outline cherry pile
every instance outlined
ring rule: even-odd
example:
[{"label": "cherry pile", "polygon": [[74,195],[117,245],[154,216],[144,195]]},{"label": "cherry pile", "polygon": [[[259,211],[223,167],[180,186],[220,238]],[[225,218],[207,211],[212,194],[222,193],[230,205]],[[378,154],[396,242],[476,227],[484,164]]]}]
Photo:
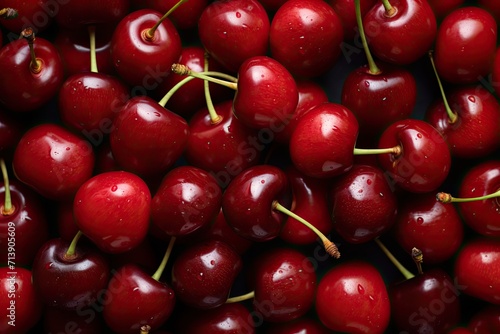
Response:
[{"label": "cherry pile", "polygon": [[3,179],[0,189],[0,333],[391,333],[500,334],[500,52],[498,33],[500,2],[493,0],[111,0],[107,1],[31,0],[0,0],[0,168]]}]

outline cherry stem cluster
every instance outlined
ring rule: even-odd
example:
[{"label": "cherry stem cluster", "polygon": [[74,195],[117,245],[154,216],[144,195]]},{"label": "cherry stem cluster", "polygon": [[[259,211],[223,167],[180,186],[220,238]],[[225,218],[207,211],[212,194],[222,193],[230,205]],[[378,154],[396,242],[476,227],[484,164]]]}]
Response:
[{"label": "cherry stem cluster", "polygon": [[167,249],[161,262],[158,268],[154,274],[153,273],[152,278],[158,281],[163,273],[169,258],[173,248],[176,239],[177,238],[172,236],[170,239]]},{"label": "cherry stem cluster", "polygon": [[369,74],[376,75],[381,73],[381,71],[376,64],[373,58],[369,49],[362,21],[362,15],[360,5],[360,0],[355,0],[355,4],[356,18],[358,28],[363,47],[367,59],[369,70]]},{"label": "cherry stem cluster", "polygon": [[162,22],[174,11],[187,0],[180,0],[171,8],[156,22],[154,26],[146,31],[145,34],[146,39],[151,40],[154,38],[154,35],[157,29]]},{"label": "cherry stem cluster", "polygon": [[21,33],[21,37],[27,40],[29,46],[31,58],[30,66],[30,70],[35,74],[40,73],[42,66],[41,67],[41,62],[38,58],[37,60],[34,50],[34,48],[35,34],[32,28],[30,27],[24,29]]},{"label": "cherry stem cluster", "polygon": [[340,253],[336,245],[331,241],[320,231],[313,225],[301,217],[286,208],[276,201],[273,201],[273,209],[283,213],[295,219],[306,226],[314,232],[322,241],[326,251],[328,254],[335,258],[340,258]]},{"label": "cherry stem cluster", "polygon": [[4,8],[0,9],[0,18],[5,19],[13,19],[17,17],[18,17],[18,12],[16,9],[10,8]]},{"label": "cherry stem cluster", "polygon": [[435,63],[433,57],[433,52],[432,50],[428,52],[428,55],[433,68],[438,84],[442,98],[448,117],[449,121],[450,124],[454,124],[457,121],[458,117],[456,113],[450,107],[445,94],[443,86],[436,68]]},{"label": "cherry stem cluster", "polygon": [[0,206],[0,213],[5,216],[12,214],[15,210],[15,208],[12,204],[10,189],[10,186],[8,174],[6,166],[4,159],[0,159],[0,166],[3,178],[5,191],[5,195],[4,202],[3,206]]},{"label": "cherry stem cluster", "polygon": [[90,69],[92,73],[98,73],[97,61],[96,56],[96,43],[95,26],[92,25],[88,27],[88,31],[90,40]]},{"label": "cherry stem cluster", "polygon": [[379,239],[380,238],[376,238],[375,241],[380,248],[384,253],[400,272],[406,279],[410,279],[416,276],[413,274],[404,267],[394,256]]},{"label": "cherry stem cluster", "polygon": [[70,260],[75,258],[76,256],[76,247],[79,240],[83,234],[81,231],[78,231],[77,233],[71,242],[64,256],[66,260]]},{"label": "cherry stem cluster", "polygon": [[[185,75],[195,77],[200,79],[209,81],[214,83],[219,84],[234,90],[237,90],[237,78],[230,75],[219,72],[197,72],[193,71],[183,64],[176,63],[171,66],[172,72],[179,75]],[[226,80],[220,80],[224,78]]]}]

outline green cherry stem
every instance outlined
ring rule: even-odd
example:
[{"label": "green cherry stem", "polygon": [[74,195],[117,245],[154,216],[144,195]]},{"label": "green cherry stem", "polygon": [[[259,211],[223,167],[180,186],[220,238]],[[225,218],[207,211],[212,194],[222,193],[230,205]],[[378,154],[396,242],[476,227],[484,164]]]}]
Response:
[{"label": "green cherry stem", "polygon": [[153,27],[147,30],[144,34],[145,38],[148,40],[152,40],[157,29],[162,22],[174,11],[181,5],[187,1],[189,0],[180,0],[172,7],[157,21]]},{"label": "green cherry stem", "polygon": [[437,193],[436,198],[439,202],[446,203],[462,203],[466,202],[479,201],[495,198],[500,197],[500,190],[499,190],[495,192],[487,195],[477,197],[465,198],[457,198],[448,193],[442,192]]},{"label": "green cherry stem", "polygon": [[95,30],[95,26],[92,25],[88,27],[89,38],[90,40],[90,71],[93,73],[98,73],[97,61],[96,56],[96,45]]},{"label": "green cherry stem", "polygon": [[[171,71],[179,75],[186,75],[195,77],[203,80],[207,80],[211,82],[219,84],[234,90],[237,91],[237,78],[218,72],[201,72],[197,72],[193,71],[186,66],[181,64],[176,63],[172,65]],[[214,77],[216,73],[217,73],[217,76],[226,80],[222,80]]]},{"label": "green cherry stem", "polygon": [[402,152],[401,146],[398,145],[390,148],[370,149],[368,149],[354,148],[353,153],[355,155],[362,155],[381,154],[388,154],[386,153],[393,154],[399,156]]},{"label": "green cherry stem", "polygon": [[436,77],[443,101],[448,116],[449,122],[450,124],[454,124],[457,120],[458,118],[457,114],[453,111],[449,105],[443,86],[436,68],[435,63],[433,57],[433,52],[432,50],[428,52],[428,54],[434,73]]},{"label": "green cherry stem", "polygon": [[363,47],[368,63],[369,73],[375,75],[379,74],[381,72],[374,60],[369,49],[362,21],[362,15],[360,5],[360,0],[355,0],[355,6],[356,18],[357,24]]},{"label": "green cherry stem", "polygon": [[15,210],[15,208],[12,204],[10,189],[10,186],[8,174],[6,166],[4,159],[0,159],[0,166],[3,178],[5,193],[4,203],[0,208],[0,213],[5,216],[12,214]]},{"label": "green cherry stem", "polygon": [[64,259],[70,260],[76,257],[75,252],[76,254],[76,247],[79,240],[83,234],[81,231],[78,231],[73,239],[70,244],[64,256],[66,258]]},{"label": "green cherry stem", "polygon": [[166,251],[162,260],[158,268],[154,274],[153,273],[152,278],[159,282],[159,280],[165,268],[171,253],[175,242],[176,241],[176,237],[171,237]]},{"label": "green cherry stem", "polygon": [[388,0],[381,0],[382,3],[384,7],[386,12],[385,14],[387,17],[391,17],[396,14],[396,9],[392,6]]},{"label": "green cherry stem", "polygon": [[380,238],[374,238],[375,241],[379,247],[384,253],[400,272],[406,279],[410,279],[416,276],[413,274],[404,267],[394,256],[379,239]]},{"label": "green cherry stem", "polygon": [[[210,116],[211,122],[212,124],[216,124],[220,122],[221,118],[216,112],[210,92],[209,85],[210,81],[204,80],[203,85],[204,83],[204,93],[206,101],[207,109]],[[209,56],[207,52],[205,52],[204,61],[204,71],[208,73],[209,67]]]},{"label": "green cherry stem", "polygon": [[238,296],[232,297],[227,299],[226,302],[227,303],[235,303],[252,299],[255,295],[254,291],[251,291],[251,292]]},{"label": "green cherry stem", "polygon": [[320,231],[313,225],[301,217],[286,208],[276,201],[274,201],[272,207],[273,209],[283,213],[295,219],[313,231],[322,241],[324,246],[327,253],[336,258],[340,258],[340,253],[336,245],[331,241]]}]

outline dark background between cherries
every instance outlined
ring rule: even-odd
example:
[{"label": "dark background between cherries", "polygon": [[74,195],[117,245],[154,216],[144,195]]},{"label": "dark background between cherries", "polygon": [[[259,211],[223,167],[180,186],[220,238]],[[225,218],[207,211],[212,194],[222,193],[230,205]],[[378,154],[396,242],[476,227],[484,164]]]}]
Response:
[{"label": "dark background between cherries", "polygon": [[[380,271],[384,279],[388,283],[402,280],[401,274],[383,254],[375,243],[371,242],[354,245],[343,243],[337,236],[331,235],[332,240],[338,243],[342,251],[342,257],[337,260],[331,260],[317,261],[318,267],[318,282],[323,274],[333,265],[332,261],[344,262],[354,259],[363,259],[374,264]],[[411,117],[421,119],[429,106],[439,95],[437,83],[428,58],[424,57],[407,67],[416,78],[417,86],[417,104]],[[317,79],[325,89],[330,101],[340,103],[340,99],[343,81],[351,71],[366,63],[364,52],[359,48],[360,52],[350,54],[348,59],[342,54],[333,68],[322,76]],[[440,189],[453,194],[457,193],[459,181],[470,167],[479,163],[478,159],[472,160],[460,160],[454,159],[450,176]],[[298,248],[306,254],[314,254],[318,248],[317,244],[300,247],[291,245],[277,239],[270,243],[254,244],[250,250],[246,252],[243,259],[252,258],[272,247],[279,245]],[[61,122],[57,113],[56,101],[52,101],[40,111],[32,115],[28,121],[32,125],[48,122]],[[463,309],[462,320],[465,325],[469,318],[486,303],[463,294],[460,296]],[[413,262],[409,256],[401,250],[395,241],[388,237],[381,237],[387,247],[392,250],[397,258],[412,272],[416,272]],[[236,282],[230,295],[236,295],[248,292],[244,277],[246,273],[244,269]],[[184,45],[200,45],[195,32],[179,30]],[[279,152],[272,152],[270,163],[279,166],[286,166],[290,158]],[[39,36],[52,40],[56,33],[56,27],[51,27],[47,30],[42,32]],[[56,214],[51,201],[47,201],[49,220],[56,220]],[[438,266],[452,273],[453,258]],[[465,239],[476,234],[465,226]],[[465,5],[476,5],[476,1],[466,1]],[[160,256],[164,245],[157,245]],[[424,264],[424,270],[429,270],[433,266]],[[8,40],[4,29],[4,44]],[[186,162],[181,159],[177,164],[181,165]],[[57,232],[54,228],[52,236],[57,236]],[[172,268],[168,267],[165,272],[169,272]],[[389,328],[387,333],[395,332]],[[32,332],[38,332],[36,328]]]}]

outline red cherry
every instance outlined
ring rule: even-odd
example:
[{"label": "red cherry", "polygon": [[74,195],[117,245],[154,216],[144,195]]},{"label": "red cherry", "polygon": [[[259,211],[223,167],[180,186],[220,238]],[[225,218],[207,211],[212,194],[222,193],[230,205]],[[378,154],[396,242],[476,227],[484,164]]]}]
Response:
[{"label": "red cherry", "polygon": [[317,319],[304,316],[295,320],[281,323],[269,323],[265,328],[265,334],[290,334],[294,333],[315,334],[327,334],[332,333],[328,329],[321,324]]},{"label": "red cherry", "polygon": [[331,330],[350,333],[384,333],[389,324],[390,316],[390,302],[385,284],[379,271],[372,265],[366,262],[351,261],[332,267],[320,280],[317,289],[315,305],[317,314],[321,322]]},{"label": "red cherry", "polygon": [[73,29],[88,25],[103,24],[116,24],[129,12],[130,6],[130,0],[115,0],[107,1],[104,3],[98,0],[91,0],[87,1],[69,1],[60,6],[55,16],[55,20],[59,26],[68,29]]},{"label": "red cherry", "polygon": [[73,196],[81,185],[92,176],[95,157],[92,149],[89,143],[77,135],[57,124],[46,123],[32,127],[25,133],[19,142],[14,153],[13,168],[15,174],[19,180],[33,188],[45,197],[53,199],[66,199]]},{"label": "red cherry", "polygon": [[21,120],[15,117],[8,112],[0,109],[0,154],[5,158],[11,158],[15,148],[25,130],[25,126]]},{"label": "red cherry", "polygon": [[434,13],[426,0],[391,0],[388,9],[386,1],[379,1],[366,13],[363,19],[364,30],[365,30],[370,47],[376,57],[383,61],[401,65],[405,65],[413,63],[426,54],[429,49],[431,48],[437,33],[437,25]]},{"label": "red cherry", "polygon": [[134,174],[123,171],[101,173],[91,178],[81,186],[75,196],[73,210],[76,222],[82,232],[103,251],[111,253],[119,253],[127,251],[139,245],[147,234],[150,219],[151,199],[151,194],[145,182]]},{"label": "red cherry", "polygon": [[493,239],[484,239],[479,238],[466,242],[459,252],[455,260],[454,267],[454,271],[457,286],[466,294],[487,302],[497,305],[500,304],[500,274],[499,270],[500,252],[500,241]]},{"label": "red cherry", "polygon": [[282,64],[296,77],[318,77],[333,67],[340,55],[340,45],[344,38],[344,34],[341,20],[332,7],[326,1],[310,0],[288,0],[275,13],[271,22],[269,37],[271,56]]},{"label": "red cherry", "polygon": [[249,58],[266,55],[268,50],[268,44],[270,27],[270,23],[268,15],[266,11],[259,1],[253,0],[232,0],[230,1],[212,1],[203,11],[198,22],[198,32],[201,43],[210,55],[219,63],[232,72],[236,72],[244,61]]},{"label": "red cherry", "polygon": [[470,329],[471,333],[478,334],[489,334],[494,333],[500,331],[500,306],[496,305],[488,304],[474,313],[468,323],[467,328]]},{"label": "red cherry", "polygon": [[442,79],[450,82],[459,84],[472,83],[479,81],[481,77],[487,76],[491,72],[496,48],[497,34],[497,23],[490,13],[485,10],[478,7],[468,6],[453,11],[444,18],[439,28],[435,43],[435,60],[437,71]]},{"label": "red cherry", "polygon": [[0,25],[10,32],[7,34],[8,40],[14,40],[18,38],[18,34],[25,28],[32,27],[36,33],[42,32],[52,25],[54,21],[54,11],[58,11],[61,5],[58,1],[54,2],[47,0],[32,0],[20,2],[16,0],[0,0],[0,8],[12,8],[16,10],[18,14],[17,17],[0,20]]}]

